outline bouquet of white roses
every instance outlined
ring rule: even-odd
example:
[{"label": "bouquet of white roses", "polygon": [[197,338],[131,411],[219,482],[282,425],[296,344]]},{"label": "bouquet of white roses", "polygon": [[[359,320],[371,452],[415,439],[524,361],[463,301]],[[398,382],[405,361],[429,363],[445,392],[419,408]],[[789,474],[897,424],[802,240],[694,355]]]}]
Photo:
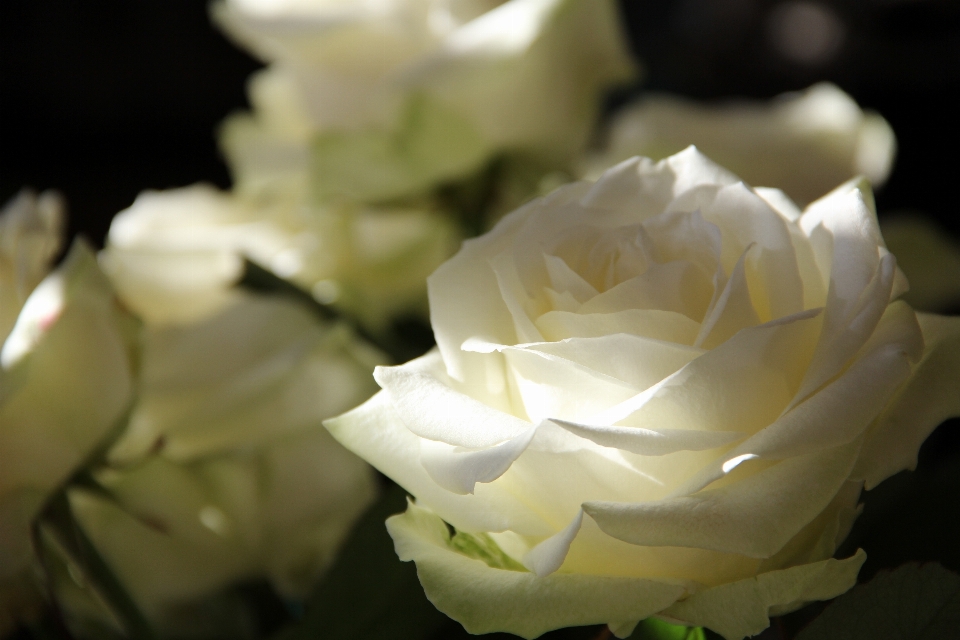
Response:
[{"label": "bouquet of white roses", "polygon": [[854,588],[871,547],[855,529],[866,492],[902,470],[915,469],[920,446],[942,421],[960,415],[960,319],[934,313],[960,300],[960,250],[935,230],[913,221],[879,225],[873,192],[891,173],[897,143],[891,125],[830,83],[763,102],[700,103],[650,92],[614,111],[603,107],[611,90],[641,77],[611,0],[218,0],[210,15],[230,38],[266,63],[247,83],[252,110],[227,116],[218,137],[234,183],[227,191],[206,184],[144,193],[114,218],[101,252],[80,238],[62,258],[64,202],[57,194],[21,192],[0,215],[0,633],[32,638],[392,638],[422,640],[505,631],[526,638],[745,638],[811,603],[841,597],[796,638],[877,638],[879,621],[863,622],[864,612],[883,608],[896,624],[954,631],[960,577],[938,566],[908,566]]}]

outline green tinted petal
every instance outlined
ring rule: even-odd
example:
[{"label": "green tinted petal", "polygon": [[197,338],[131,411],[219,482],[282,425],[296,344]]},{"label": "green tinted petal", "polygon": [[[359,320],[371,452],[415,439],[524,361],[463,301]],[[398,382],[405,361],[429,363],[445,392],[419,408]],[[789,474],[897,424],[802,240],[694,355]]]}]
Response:
[{"label": "green tinted petal", "polygon": [[504,631],[532,639],[550,630],[565,627],[606,623],[621,637],[629,636],[638,621],[664,609],[684,593],[684,585],[630,578],[555,573],[540,579],[530,572],[492,567],[483,561],[491,552],[486,544],[483,553],[462,553],[463,542],[454,543],[444,522],[430,511],[411,502],[406,513],[388,518],[387,525],[401,561],[416,561],[419,577],[427,596],[435,606],[475,634]]},{"label": "green tinted petal", "polygon": [[418,193],[441,181],[466,174],[479,167],[491,151],[488,143],[484,141],[471,123],[456,112],[423,95],[415,95],[409,100],[398,131],[368,129],[362,132],[329,132],[318,135],[313,146],[313,172],[318,197],[323,200],[342,195],[363,201],[381,201]]},{"label": "green tinted petal", "polygon": [[861,549],[854,556],[841,560],[832,559],[761,574],[755,577],[707,589],[671,606],[662,612],[664,616],[689,625],[707,627],[719,633],[729,640],[737,640],[760,632],[769,626],[769,616],[791,611],[810,601],[830,599],[850,589],[855,583],[857,574],[867,556]]}]

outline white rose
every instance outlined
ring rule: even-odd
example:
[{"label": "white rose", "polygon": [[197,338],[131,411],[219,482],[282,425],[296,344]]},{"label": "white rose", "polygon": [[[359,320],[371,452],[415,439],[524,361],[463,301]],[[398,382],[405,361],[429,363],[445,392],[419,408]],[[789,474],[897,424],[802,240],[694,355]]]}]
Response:
[{"label": "white rose", "polygon": [[610,125],[605,149],[588,163],[587,173],[595,179],[602,170],[635,155],[664,158],[692,144],[749,183],[779,188],[799,204],[808,203],[855,175],[864,175],[875,185],[881,185],[890,174],[897,142],[890,126],[878,113],[862,110],[852,98],[832,84],[820,83],[802,92],[784,94],[769,102],[736,102],[714,106],[701,105],[678,97],[663,95],[648,96],[622,109]]},{"label": "white rose", "polygon": [[386,324],[391,316],[420,312],[425,306],[425,277],[453,252],[458,236],[450,217],[429,208],[403,207],[372,207],[344,204],[315,208],[295,199],[268,203],[230,196],[204,184],[175,190],[142,193],[130,208],[118,214],[112,223],[101,262],[125,303],[149,323],[186,323],[205,318],[228,305],[239,293],[232,286],[242,277],[244,256],[311,292],[321,302],[332,303],[376,329]]},{"label": "white rose", "polygon": [[64,224],[63,203],[59,196],[53,192],[45,192],[38,197],[28,191],[23,191],[10,201],[0,213],[0,344],[9,335],[28,296],[49,272],[52,261],[62,246],[62,228]]},{"label": "white rose", "polygon": [[467,243],[428,280],[432,319],[439,350],[404,365],[376,370],[382,391],[360,408],[326,423],[336,437],[417,497],[406,513],[387,520],[401,560],[414,560],[429,600],[474,633],[503,630],[529,638],[558,627],[605,623],[621,638],[648,615],[708,627],[731,639],[759,633],[772,615],[842,593],[854,584],[864,553],[840,560],[831,558],[858,513],[858,494],[899,470],[911,467],[922,439],[946,416],[960,414],[960,321],[916,313],[896,298],[907,286],[880,236],[868,187],[848,182],[801,212],[778,190],[752,189],[692,148],[658,163],[640,158],[621,163],[596,181],[571,184],[506,216],[490,233]]},{"label": "white rose", "polygon": [[593,128],[603,90],[634,75],[611,0],[397,0],[379,2],[227,0],[214,6],[214,17],[231,36],[272,65],[250,85],[254,114],[227,122],[223,144],[239,182],[281,160],[286,167],[309,165],[318,195],[325,198],[341,194],[372,202],[420,192],[440,182],[467,175],[499,151],[523,151],[563,162],[580,150]]},{"label": "white rose", "polygon": [[141,380],[127,431],[108,453],[109,466],[95,475],[117,498],[116,502],[80,489],[70,492],[76,517],[138,603],[160,624],[175,605],[210,595],[237,581],[266,576],[282,594],[301,597],[334,555],[353,523],[375,497],[375,483],[371,467],[340,446],[321,425],[322,420],[366,400],[375,388],[370,371],[382,358],[341,327],[324,325],[298,303],[269,296],[244,296],[210,319],[187,326],[146,327],[143,338]]},{"label": "white rose", "polygon": [[129,319],[120,312],[107,280],[98,270],[93,254],[83,242],[76,243],[60,267],[52,273],[46,274],[60,244],[61,204],[51,195],[36,198],[25,192],[7,206],[0,217],[0,312],[4,319],[15,317],[13,328],[3,327],[0,355],[0,583],[27,567],[32,557],[30,525],[52,493],[69,478],[114,429],[128,406],[132,387],[131,370],[126,332]]}]

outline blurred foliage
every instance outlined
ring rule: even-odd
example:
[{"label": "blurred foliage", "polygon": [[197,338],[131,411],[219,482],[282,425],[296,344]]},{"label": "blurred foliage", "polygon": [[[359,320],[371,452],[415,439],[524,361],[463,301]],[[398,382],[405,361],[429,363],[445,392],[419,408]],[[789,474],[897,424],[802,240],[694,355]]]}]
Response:
[{"label": "blurred foliage", "polygon": [[909,564],[890,572],[882,572],[867,584],[862,585],[839,597],[808,627],[798,636],[797,640],[917,640],[955,637],[960,624],[960,576],[936,564],[921,565]]}]

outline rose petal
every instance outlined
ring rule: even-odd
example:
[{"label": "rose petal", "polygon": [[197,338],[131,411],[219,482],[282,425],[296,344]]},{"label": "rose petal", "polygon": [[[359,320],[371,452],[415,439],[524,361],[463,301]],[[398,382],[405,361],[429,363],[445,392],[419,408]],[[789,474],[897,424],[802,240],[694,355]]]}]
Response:
[{"label": "rose petal", "polygon": [[528,310],[533,303],[522,284],[514,262],[509,252],[504,252],[488,261],[495,274],[500,291],[501,298],[509,311],[513,322],[518,342],[534,342],[543,340],[543,336],[532,321],[531,316]]},{"label": "rose petal", "polygon": [[871,489],[884,479],[901,470],[915,468],[920,445],[933,429],[945,419],[960,415],[960,318],[917,313],[926,347],[921,360],[904,386],[885,408],[870,431],[854,476],[865,479],[867,489]]},{"label": "rose petal", "polygon": [[423,501],[430,504],[443,513],[445,519],[459,529],[488,532],[510,530],[525,535],[550,536],[555,530],[499,483],[479,484],[472,495],[459,495],[441,488],[428,474],[420,463],[420,439],[405,427],[386,392],[380,392],[361,406],[339,417],[325,421],[324,425],[341,444],[367,461]]},{"label": "rose petal", "polygon": [[125,319],[119,315],[110,285],[98,268],[95,255],[81,239],[75,243],[61,266],[33,291],[41,297],[52,292],[44,283],[59,283],[58,316],[41,331],[28,350],[21,350],[14,361],[9,355],[10,345],[23,344],[20,334],[32,332],[50,319],[31,316],[33,294],[28,300],[4,346],[0,379],[0,496],[22,488],[51,491],[73,473],[89,454],[99,447],[128,409],[133,389],[133,380],[127,342],[123,333]]},{"label": "rose petal", "polygon": [[723,468],[731,461],[745,454],[769,460],[813,453],[850,442],[860,436],[882,409],[886,401],[910,374],[909,358],[899,345],[884,345],[858,360],[846,373],[806,401],[795,407],[767,427],[703,469],[697,476],[676,489],[673,495],[685,495],[702,489],[725,475]]},{"label": "rose petal", "polygon": [[596,289],[570,268],[562,258],[553,255],[543,254],[544,261],[552,289],[560,293],[570,293],[578,303],[582,304],[598,295]]},{"label": "rose petal", "polygon": [[700,269],[691,262],[676,260],[663,264],[653,264],[642,274],[620,283],[587,301],[577,312],[585,314],[610,313],[633,309],[657,309],[681,313],[692,319],[703,317],[713,289],[711,279]]},{"label": "rose petal", "polygon": [[616,448],[647,456],[665,455],[679,451],[688,450],[698,451],[712,449],[728,445],[747,437],[746,433],[734,432],[666,429],[656,430],[633,427],[623,427],[600,425],[580,424],[554,418],[550,421],[579,436],[603,446]]},{"label": "rose petal", "polygon": [[573,541],[579,532],[583,519],[582,509],[563,530],[539,543],[524,555],[523,560],[524,566],[541,578],[548,576],[558,570],[563,563]]},{"label": "rose petal", "polygon": [[910,374],[910,362],[917,360],[922,346],[914,312],[901,301],[889,307],[877,330],[865,348],[865,352],[844,374],[798,405],[786,411],[772,423],[713,463],[706,466],[695,476],[675,489],[672,495],[677,496],[695,493],[728,473],[726,468],[733,460],[748,455],[758,458],[781,459],[845,444],[860,436],[880,411],[889,398]]},{"label": "rose petal", "polygon": [[700,328],[699,323],[682,314],[660,310],[639,310],[635,309],[605,314],[584,314],[561,311],[549,311],[536,319],[536,325],[546,340],[557,341],[573,337],[589,338],[621,333],[629,334],[691,346]]},{"label": "rose petal", "polygon": [[[517,393],[530,420],[536,422],[555,417],[576,420],[599,412],[616,405],[636,394],[638,390],[630,384],[570,360],[533,349],[505,348],[504,354],[512,387]],[[571,393],[569,389],[578,389],[577,393]]]},{"label": "rose petal", "polygon": [[792,397],[805,369],[819,325],[818,310],[814,310],[743,330],[716,348],[705,353],[672,376],[656,393],[640,402],[626,401],[622,411],[612,410],[605,422],[656,429],[666,425],[674,429],[754,432],[776,419]]},{"label": "rose petal", "polygon": [[392,367],[378,367],[374,373],[375,379],[389,395],[398,414],[407,428],[420,437],[470,448],[488,447],[515,437],[531,427],[531,423],[492,407],[452,388],[444,378],[440,353],[433,350],[427,354],[404,365]]},{"label": "rose petal", "polygon": [[741,256],[733,270],[723,289],[704,319],[694,346],[711,349],[724,342],[740,330],[760,324],[760,319],[754,307],[747,281],[745,270],[745,260],[750,250],[749,246]]},{"label": "rose petal", "polygon": [[721,188],[714,200],[702,210],[704,219],[717,225],[723,234],[723,264],[727,268],[752,245],[758,247],[751,253],[751,267],[748,274],[755,307],[763,320],[770,320],[800,312],[804,309],[803,285],[798,268],[797,258],[786,222],[755,192],[742,183]]},{"label": "rose petal", "polygon": [[641,391],[664,379],[704,353],[701,349],[621,332],[603,336],[580,338],[568,338],[561,341],[536,343],[502,348],[528,350],[550,355],[577,363],[605,375],[618,379]]},{"label": "rose petal", "polygon": [[572,626],[611,623],[617,626],[621,638],[629,635],[636,623],[672,604],[685,592],[684,586],[666,581],[555,573],[541,579],[532,573],[491,568],[481,561],[462,555],[450,547],[448,531],[442,520],[431,512],[411,503],[405,513],[388,519],[387,526],[401,561],[416,561],[419,578],[430,601],[440,610],[463,625],[472,634],[504,631],[532,639],[550,630]]},{"label": "rose petal", "polygon": [[758,634],[770,625],[769,616],[791,611],[811,601],[832,599],[853,587],[860,568],[867,557],[861,549],[854,556],[841,560],[831,559],[761,574],[755,577],[707,589],[669,607],[662,612],[663,618],[691,626],[704,626],[721,634],[728,640],[737,640]]},{"label": "rose petal", "polygon": [[535,201],[507,216],[492,230],[483,236],[465,241],[457,254],[438,268],[427,280],[431,323],[438,346],[449,375],[460,382],[471,376],[480,359],[473,354],[461,352],[460,347],[468,338],[479,338],[498,344],[514,344],[518,342],[509,311],[502,298],[496,276],[486,262],[513,244],[514,236],[532,212],[541,205],[541,201]]},{"label": "rose petal", "polygon": [[536,432],[537,427],[531,427],[526,431],[511,439],[486,449],[474,450],[465,450],[440,442],[424,439],[420,439],[420,462],[433,480],[441,487],[457,494],[473,494],[476,483],[489,483],[500,477],[526,449]]},{"label": "rose petal", "polygon": [[767,558],[779,551],[795,534],[829,504],[847,479],[856,461],[860,445],[859,441],[849,445],[785,460],[733,483],[688,496],[643,503],[585,502],[583,510],[593,518],[604,532],[623,541],[646,546],[686,546],[744,555],[755,558]]},{"label": "rose petal", "polygon": [[838,372],[868,339],[891,299],[896,272],[895,259],[883,247],[868,186],[851,181],[809,206],[801,218],[801,227],[810,239],[821,274],[829,274],[829,286],[820,342],[804,381],[793,403],[798,403]]}]

